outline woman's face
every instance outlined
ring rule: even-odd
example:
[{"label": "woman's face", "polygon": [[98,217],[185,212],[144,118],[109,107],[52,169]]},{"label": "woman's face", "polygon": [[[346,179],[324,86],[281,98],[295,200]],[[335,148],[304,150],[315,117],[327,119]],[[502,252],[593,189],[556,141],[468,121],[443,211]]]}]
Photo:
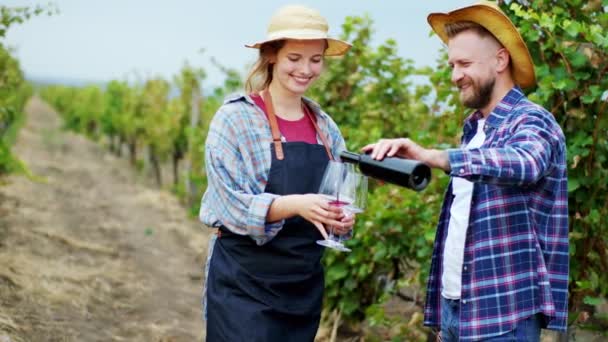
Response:
[{"label": "woman's face", "polygon": [[326,45],[325,40],[287,40],[282,48],[278,51],[273,69],[273,82],[277,82],[279,86],[296,95],[303,95],[310,86],[319,76],[323,68],[324,61],[323,56]]}]

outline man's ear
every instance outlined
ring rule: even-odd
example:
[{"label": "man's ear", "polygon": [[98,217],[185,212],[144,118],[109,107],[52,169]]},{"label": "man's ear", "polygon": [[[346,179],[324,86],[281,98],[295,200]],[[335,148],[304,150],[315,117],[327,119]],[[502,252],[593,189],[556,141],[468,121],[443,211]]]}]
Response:
[{"label": "man's ear", "polygon": [[502,48],[497,51],[496,55],[497,61],[497,67],[496,69],[499,73],[510,70],[510,62],[511,58],[509,53],[507,49],[506,48]]}]

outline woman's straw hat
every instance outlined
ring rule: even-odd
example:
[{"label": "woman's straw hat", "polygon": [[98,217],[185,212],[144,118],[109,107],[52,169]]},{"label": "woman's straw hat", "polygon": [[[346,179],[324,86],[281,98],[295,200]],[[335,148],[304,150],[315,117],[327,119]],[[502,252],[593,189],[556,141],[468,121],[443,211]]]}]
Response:
[{"label": "woman's straw hat", "polygon": [[285,39],[305,40],[322,39],[326,40],[328,44],[325,55],[330,56],[340,56],[347,52],[351,46],[349,43],[336,39],[328,37],[328,33],[329,27],[326,19],[322,17],[318,11],[301,5],[289,5],[281,8],[273,15],[268,26],[266,39],[250,45],[245,45],[247,47],[260,49],[261,45],[267,42]]},{"label": "woman's straw hat", "polygon": [[427,20],[436,34],[447,44],[448,38],[444,28],[446,24],[462,21],[469,21],[477,23],[487,29],[508,51],[511,57],[513,68],[513,76],[516,84],[523,88],[534,86],[536,82],[535,78],[534,65],[528,49],[523,39],[516,28],[507,16],[500,9],[496,3],[488,1],[481,1],[474,5],[462,8],[446,13],[432,13],[428,16]]}]

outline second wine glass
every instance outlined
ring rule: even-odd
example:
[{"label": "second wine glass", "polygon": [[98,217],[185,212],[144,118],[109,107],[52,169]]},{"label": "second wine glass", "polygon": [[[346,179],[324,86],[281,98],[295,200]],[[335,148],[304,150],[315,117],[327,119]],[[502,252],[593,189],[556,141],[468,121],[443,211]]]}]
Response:
[{"label": "second wine glass", "polygon": [[[363,211],[366,205],[367,187],[367,177],[359,173],[355,172],[353,165],[334,161],[330,161],[327,166],[320,186],[319,193],[325,196],[329,201],[330,205],[341,207],[345,215],[354,215]],[[334,234],[334,227],[329,226],[329,235],[327,239],[317,241],[317,243],[326,247],[341,251],[350,252],[351,250],[344,246],[342,241],[343,236]]]}]

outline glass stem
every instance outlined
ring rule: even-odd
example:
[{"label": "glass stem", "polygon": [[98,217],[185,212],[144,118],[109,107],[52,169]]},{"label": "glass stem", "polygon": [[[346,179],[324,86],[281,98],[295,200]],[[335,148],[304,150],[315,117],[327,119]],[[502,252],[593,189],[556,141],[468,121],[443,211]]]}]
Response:
[{"label": "glass stem", "polygon": [[335,240],[334,231],[334,229],[332,225],[331,227],[330,225],[329,230],[328,240]]}]

